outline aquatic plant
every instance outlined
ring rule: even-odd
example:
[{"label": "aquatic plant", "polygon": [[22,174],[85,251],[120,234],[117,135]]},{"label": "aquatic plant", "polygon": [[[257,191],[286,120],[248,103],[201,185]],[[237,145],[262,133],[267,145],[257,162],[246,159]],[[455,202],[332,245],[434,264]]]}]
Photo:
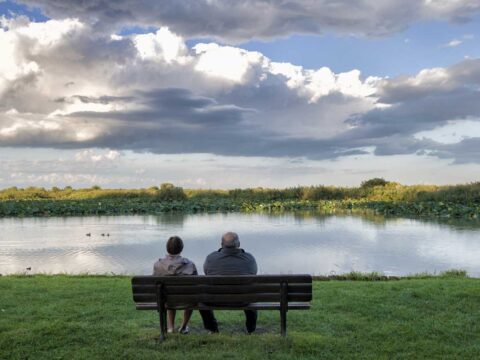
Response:
[{"label": "aquatic plant", "polygon": [[419,185],[407,186],[381,179],[372,179],[365,182],[359,187],[336,187],[323,185],[282,189],[266,189],[262,188],[223,190],[186,190],[168,183],[145,189],[102,189],[96,186],[84,189],[74,189],[70,187],[46,189],[37,187],[21,188],[12,188],[0,190],[0,216],[54,216],[87,215],[154,214],[174,211],[191,212],[227,212],[231,211],[254,212],[262,211],[273,212],[307,210],[327,212],[352,211],[370,211],[376,214],[389,216],[461,218],[480,218],[480,183],[450,186]]}]

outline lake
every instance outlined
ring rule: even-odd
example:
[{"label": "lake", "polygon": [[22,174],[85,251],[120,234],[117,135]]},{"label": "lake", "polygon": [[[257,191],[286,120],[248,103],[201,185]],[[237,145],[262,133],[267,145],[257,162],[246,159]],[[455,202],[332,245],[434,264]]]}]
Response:
[{"label": "lake", "polygon": [[390,219],[374,216],[291,214],[230,214],[167,214],[159,216],[74,217],[58,218],[0,218],[0,273],[87,273],[150,274],[155,260],[164,256],[166,240],[172,235],[178,235],[184,239],[185,245],[183,255],[194,261],[201,273],[205,256],[219,248],[221,235],[228,230],[239,233],[242,248],[256,256],[260,274],[282,273],[339,274],[354,270],[365,272],[376,271],[389,275],[404,275],[427,271],[433,273],[454,268],[466,269],[470,276],[480,277],[480,223],[471,221],[450,221],[446,223],[396,218]]}]

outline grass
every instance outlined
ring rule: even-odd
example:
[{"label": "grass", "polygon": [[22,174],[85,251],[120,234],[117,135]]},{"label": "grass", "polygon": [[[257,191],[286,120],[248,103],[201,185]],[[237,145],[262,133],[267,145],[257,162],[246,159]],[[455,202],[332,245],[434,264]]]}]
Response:
[{"label": "grass", "polygon": [[131,298],[130,278],[126,277],[90,276],[0,276],[0,359],[203,359],[352,359],[401,359],[405,358],[472,359],[480,357],[480,279],[466,278],[458,271],[440,277],[407,279],[392,281],[314,281],[314,305],[310,311],[290,311],[288,321],[288,336],[285,340],[279,336],[279,316],[277,312],[261,311],[259,318],[260,333],[249,336],[243,334],[243,318],[240,312],[217,312],[222,332],[219,336],[202,333],[198,312],[194,314],[191,324],[193,331],[187,336],[173,334],[163,344],[156,341],[159,335],[157,315],[154,311],[136,311]]}]

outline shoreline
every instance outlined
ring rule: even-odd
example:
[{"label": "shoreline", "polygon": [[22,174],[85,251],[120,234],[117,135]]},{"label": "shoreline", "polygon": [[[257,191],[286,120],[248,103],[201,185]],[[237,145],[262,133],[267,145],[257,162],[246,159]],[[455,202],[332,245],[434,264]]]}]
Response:
[{"label": "shoreline", "polygon": [[[466,279],[479,280],[480,277],[471,277],[465,270],[459,269],[452,269],[436,273],[422,273],[397,276],[384,275],[377,272],[358,272],[354,271],[342,274],[322,275],[312,275],[313,282],[314,281],[384,281],[417,280],[440,279]],[[52,277],[93,278],[130,278],[139,274],[123,274],[107,273],[99,274],[81,273],[77,274],[61,273],[52,274],[46,273],[35,273],[33,274],[23,273],[1,274],[0,272],[0,277],[26,278],[43,277]]]},{"label": "shoreline", "polygon": [[6,200],[0,201],[0,218],[51,217],[94,216],[152,215],[159,215],[173,213],[192,214],[215,213],[258,213],[277,214],[293,212],[309,212],[321,214],[344,214],[375,215],[389,217],[395,217],[429,219],[462,219],[475,221],[480,219],[480,204],[467,205],[455,202],[430,201],[426,202],[348,200],[288,201],[261,202],[229,201],[214,202],[205,200],[157,201],[120,198],[122,199],[115,199],[53,200],[49,199],[37,200]]}]

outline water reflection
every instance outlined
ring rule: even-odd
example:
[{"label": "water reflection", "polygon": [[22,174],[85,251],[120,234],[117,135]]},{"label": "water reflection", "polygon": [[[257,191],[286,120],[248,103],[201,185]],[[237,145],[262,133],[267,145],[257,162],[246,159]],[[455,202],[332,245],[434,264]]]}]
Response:
[{"label": "water reflection", "polygon": [[230,230],[239,232],[243,248],[255,255],[261,273],[305,273],[318,274],[341,273],[352,271],[378,271],[390,275],[400,275],[425,271],[436,272],[452,268],[462,268],[474,276],[480,276],[480,223],[472,221],[430,221],[381,217],[373,215],[355,216],[351,214],[324,215],[305,213],[272,215],[268,214],[167,214],[155,216],[85,217],[52,218],[0,219],[0,273],[6,274],[25,271],[30,266],[33,272],[60,273],[107,273],[150,274],[153,262],[164,254],[166,238],[174,234],[181,236],[186,244],[184,255],[192,259],[200,270],[205,256],[219,247],[221,234]]}]

